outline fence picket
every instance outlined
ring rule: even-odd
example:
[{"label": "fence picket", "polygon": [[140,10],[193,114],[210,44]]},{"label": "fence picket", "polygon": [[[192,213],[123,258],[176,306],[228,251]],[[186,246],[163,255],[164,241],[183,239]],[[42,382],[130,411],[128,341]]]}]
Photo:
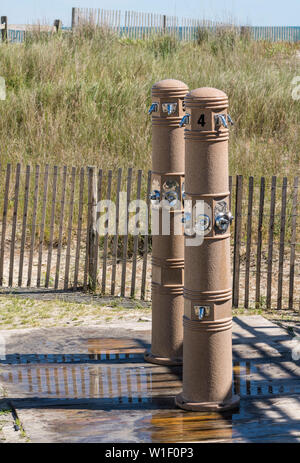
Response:
[{"label": "fence picket", "polygon": [[240,258],[241,236],[242,214],[243,185],[243,176],[239,175],[236,178],[236,197],[235,220],[235,238],[234,251],[233,274],[233,306],[238,308],[239,298],[239,290],[240,268]]},{"label": "fence picket", "polygon": [[51,267],[52,254],[53,246],[53,237],[54,233],[55,215],[56,199],[57,189],[57,183],[58,167],[54,166],[53,186],[52,199],[51,208],[50,235],[48,249],[47,267],[46,274],[45,283],[45,287],[48,288],[49,286]]},{"label": "fence picket", "polygon": [[295,269],[296,241],[297,219],[297,211],[298,189],[299,177],[295,177],[293,186],[292,205],[291,235],[290,248],[290,261],[289,284],[289,300],[288,307],[291,311],[293,308],[294,286]]},{"label": "fence picket", "polygon": [[252,219],[253,197],[253,185],[254,179],[251,175],[249,178],[248,202],[248,206],[247,229],[247,238],[246,257],[246,261],[245,284],[245,298],[244,307],[248,309],[249,303],[249,291],[250,269],[251,246],[252,230]]},{"label": "fence picket", "polygon": [[5,187],[4,198],[3,212],[2,221],[1,247],[0,256],[0,286],[4,285],[3,284],[3,272],[4,262],[5,246],[5,242],[7,223],[8,200],[9,195],[9,191],[11,172],[11,164],[7,164],[6,173]]},{"label": "fence picket", "polygon": [[89,231],[90,223],[89,223],[91,212],[90,213],[91,207],[91,179],[89,173],[89,167],[87,167],[88,189],[88,199],[87,218],[86,216],[87,222],[85,246],[85,261],[84,272],[83,291],[87,291],[88,286],[89,262]]},{"label": "fence picket", "polygon": [[14,195],[14,207],[13,212],[12,229],[11,240],[10,253],[9,276],[9,281],[8,286],[12,288],[13,282],[14,265],[15,245],[16,232],[17,218],[19,198],[20,176],[21,165],[19,163],[17,164],[16,177]]},{"label": "fence picket", "polygon": [[257,249],[256,272],[256,290],[255,301],[258,306],[260,305],[260,292],[261,270],[261,260],[262,242],[263,220],[264,207],[265,187],[265,179],[263,176],[261,179],[260,191],[259,210],[258,222],[257,241]]},{"label": "fence picket", "polygon": [[65,270],[64,285],[64,290],[68,289],[69,281],[70,260],[71,256],[71,247],[72,225],[73,220],[74,204],[74,200],[75,182],[76,168],[72,166],[71,181],[70,199],[69,206],[68,231],[67,243],[66,258]]},{"label": "fence picket", "polygon": [[281,310],[282,306],[282,294],[283,274],[284,252],[284,245],[286,221],[286,204],[287,200],[286,196],[287,192],[287,178],[285,177],[283,178],[282,191],[281,216],[280,233],[279,256],[279,264],[278,281],[277,310]]},{"label": "fence picket", "polygon": [[114,239],[113,246],[113,254],[112,256],[113,260],[112,267],[111,288],[111,295],[115,295],[116,276],[117,260],[118,248],[119,226],[119,209],[120,211],[119,197],[121,186],[122,172],[122,168],[119,168],[118,171],[117,189],[116,194],[116,226]]},{"label": "fence picket", "polygon": [[[106,233],[104,237],[103,254],[103,262],[102,267],[103,265],[102,272],[102,288],[101,290],[102,294],[105,294],[106,288],[106,277],[107,263],[108,243],[108,233]],[[111,193],[112,175],[112,170],[109,170],[108,174],[107,193],[107,201],[110,201],[111,197]],[[109,226],[109,213],[107,213],[107,229]]]},{"label": "fence picket", "polygon": [[22,286],[23,272],[24,259],[24,255],[26,236],[27,219],[28,207],[29,194],[30,176],[30,167],[28,164],[26,167],[25,189],[24,196],[23,217],[22,228],[21,246],[20,251],[19,272],[18,277],[18,286],[20,287]]},{"label": "fence picket", "polygon": [[78,287],[79,264],[80,260],[80,250],[82,229],[83,203],[84,185],[85,175],[84,168],[81,168],[80,173],[79,197],[78,217],[77,234],[76,250],[75,257],[75,262],[74,279],[73,288],[75,291]]},{"label": "fence picket", "polygon": [[232,213],[231,206],[232,208],[232,176],[229,176],[229,193],[230,191],[229,200],[229,209]]},{"label": "fence picket", "polygon": [[60,264],[61,260],[62,242],[63,228],[64,222],[65,200],[66,188],[67,168],[68,167],[64,166],[63,171],[62,190],[61,194],[60,209],[59,230],[58,242],[57,255],[56,264],[55,277],[55,281],[54,285],[55,289],[57,289],[59,285]]},{"label": "fence picket", "polygon": [[123,251],[122,273],[121,280],[121,296],[123,297],[125,296],[126,286],[126,266],[127,262],[128,240],[128,228],[129,210],[128,212],[129,207],[131,192],[132,170],[134,169],[130,168],[128,169],[127,186],[127,199],[125,215],[126,214],[125,222],[126,232],[124,236]]},{"label": "fence picket", "polygon": [[[139,235],[135,234],[134,237],[133,257],[132,260],[132,269],[131,290],[131,295],[132,299],[135,295],[136,277],[136,275],[137,255],[138,251],[138,243]],[[142,170],[138,171],[137,192],[137,198],[136,198],[139,203],[140,200],[141,192]],[[135,214],[138,215],[140,211],[140,207],[138,206],[137,206]]]},{"label": "fence picket", "polygon": [[147,203],[147,233],[144,237],[143,261],[142,275],[141,290],[141,299],[143,300],[145,299],[146,285],[147,263],[149,243],[149,238],[148,234],[150,218],[150,200],[151,184],[151,180],[152,172],[150,171],[148,172],[147,185],[146,201]]},{"label": "fence picket", "polygon": [[44,234],[45,226],[46,210],[47,196],[48,188],[48,184],[49,166],[47,165],[45,166],[44,181],[44,190],[43,194],[42,213],[40,229],[39,245],[38,260],[37,281],[37,287],[39,288],[41,284],[41,274],[42,262],[43,248]]},{"label": "fence picket", "polygon": [[99,234],[98,225],[100,217],[99,202],[101,201],[102,197],[102,190],[103,170],[99,169],[97,177],[97,184],[96,188],[97,190],[97,201],[95,213],[96,215],[95,234],[96,232],[95,241],[95,268],[94,279],[97,283],[98,272],[99,254]]},{"label": "fence picket", "polygon": [[36,225],[37,209],[38,201],[39,181],[40,169],[39,165],[36,165],[35,175],[34,198],[33,211],[32,215],[31,234],[30,249],[29,258],[28,268],[27,283],[27,287],[31,286],[32,275],[33,257],[34,251],[35,237]]},{"label": "fence picket", "polygon": [[96,173],[95,169],[93,167],[89,168],[90,202],[88,224],[88,230],[89,252],[88,258],[89,262],[88,265],[89,269],[88,271],[89,289],[95,292],[97,285],[97,258],[98,250],[96,245],[97,235],[97,199],[98,193],[97,188]]},{"label": "fence picket", "polygon": [[276,194],[276,176],[272,176],[271,195],[270,211],[269,228],[268,252],[268,258],[267,281],[267,289],[266,304],[267,310],[271,308],[272,281],[273,256],[273,247],[274,225],[275,214]]}]

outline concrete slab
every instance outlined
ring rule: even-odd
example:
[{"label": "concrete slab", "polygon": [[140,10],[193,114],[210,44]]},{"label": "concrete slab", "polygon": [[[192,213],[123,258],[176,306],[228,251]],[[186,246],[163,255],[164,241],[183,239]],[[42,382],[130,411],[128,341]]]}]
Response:
[{"label": "concrete slab", "polygon": [[181,368],[148,364],[143,361],[143,353],[150,345],[150,323],[113,325],[101,328],[79,327],[20,330],[0,332],[6,341],[6,355],[0,364],[0,378],[29,438],[34,442],[250,442],[300,442],[300,384],[299,380],[300,362],[292,359],[291,352],[296,342],[282,329],[260,316],[246,317],[235,317],[233,331],[233,347],[234,359],[233,392],[241,395],[241,405],[239,410],[225,415],[188,412],[174,408],[174,397],[181,389]]}]

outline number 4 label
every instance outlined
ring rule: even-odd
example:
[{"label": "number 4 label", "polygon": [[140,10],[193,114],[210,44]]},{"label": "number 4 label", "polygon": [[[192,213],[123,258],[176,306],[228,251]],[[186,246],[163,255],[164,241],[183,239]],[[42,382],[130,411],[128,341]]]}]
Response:
[{"label": "number 4 label", "polygon": [[203,127],[204,127],[206,123],[205,120],[205,115],[203,114],[201,114],[198,121],[198,124],[202,126]]}]

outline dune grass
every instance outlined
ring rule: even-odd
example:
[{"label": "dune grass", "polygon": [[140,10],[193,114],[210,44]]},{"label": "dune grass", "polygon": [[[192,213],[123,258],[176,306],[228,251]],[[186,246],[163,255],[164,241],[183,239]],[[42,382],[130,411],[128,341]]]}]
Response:
[{"label": "dune grass", "polygon": [[5,78],[7,87],[7,99],[0,102],[0,146],[1,162],[8,162],[64,164],[77,166],[94,165],[105,169],[132,166],[145,169],[151,167],[151,120],[147,113],[150,102],[150,89],[154,82],[164,78],[174,78],[184,81],[191,89],[203,86],[212,86],[223,90],[229,95],[230,113],[236,124],[231,131],[230,150],[230,173],[259,176],[264,175],[294,176],[299,170],[300,137],[299,132],[300,102],[292,99],[292,79],[300,73],[299,64],[295,57],[297,44],[257,42],[242,39],[233,33],[204,37],[199,36],[197,42],[181,43],[170,37],[155,37],[150,40],[132,40],[116,37],[100,30],[85,29],[75,34],[60,34],[50,37],[35,37],[22,44],[0,44],[0,74]]}]

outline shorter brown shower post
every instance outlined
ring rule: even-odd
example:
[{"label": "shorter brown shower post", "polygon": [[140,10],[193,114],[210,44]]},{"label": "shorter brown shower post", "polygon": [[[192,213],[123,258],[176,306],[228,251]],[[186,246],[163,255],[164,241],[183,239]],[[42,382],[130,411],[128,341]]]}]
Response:
[{"label": "shorter brown shower post", "polygon": [[[192,91],[185,97],[186,115],[182,122],[186,124],[185,131],[185,197],[192,205],[192,229],[203,237],[203,242],[199,246],[190,245],[192,239],[186,237],[185,246],[184,318],[183,367],[183,391],[176,399],[176,404],[183,409],[199,411],[214,410],[224,410],[237,407],[240,397],[232,395],[232,299],[230,261],[230,225],[232,218],[229,207],[228,160],[228,145],[230,117],[227,113],[228,105],[227,95],[221,91],[213,88],[201,88]],[[202,203],[202,210],[198,215],[196,206]]]},{"label": "shorter brown shower post", "polygon": [[[174,365],[182,363],[182,353],[183,331],[182,321],[184,304],[183,299],[184,245],[184,237],[182,233],[182,196],[184,172],[184,128],[179,126],[181,120],[185,113],[183,105],[184,98],[188,91],[188,87],[184,83],[177,80],[169,79],[155,83],[152,88],[152,104],[149,112],[152,116],[152,189],[151,193],[152,217],[157,216],[157,228],[156,233],[152,229],[152,340],[151,351],[145,354],[145,360],[152,363],[159,364]],[[169,225],[169,229],[163,229],[166,221]]]}]

